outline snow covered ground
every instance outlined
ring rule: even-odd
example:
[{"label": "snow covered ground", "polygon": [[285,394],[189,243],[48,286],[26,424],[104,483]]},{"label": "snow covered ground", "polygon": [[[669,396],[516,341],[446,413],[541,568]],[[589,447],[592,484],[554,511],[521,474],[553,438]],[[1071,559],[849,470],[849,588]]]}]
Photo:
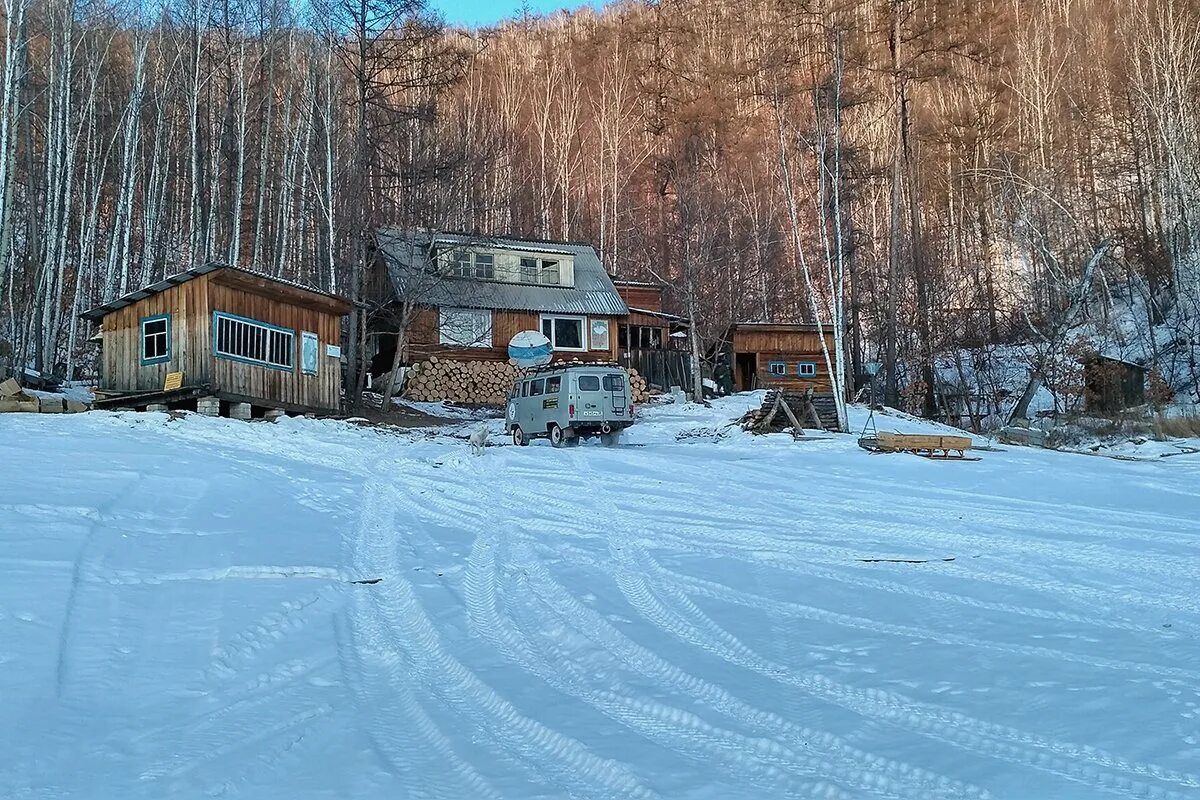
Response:
[{"label": "snow covered ground", "polygon": [[[850,436],[753,437],[725,424],[756,400],[734,396],[710,410],[694,406],[648,408],[621,448],[493,447],[473,458],[463,437],[481,423],[399,434],[330,421],[286,420],[274,424],[135,413],[0,416],[0,798],[535,798],[1200,798],[1200,455],[1133,463],[1012,447],[964,464],[865,453]],[[880,429],[924,425],[896,418]]]}]

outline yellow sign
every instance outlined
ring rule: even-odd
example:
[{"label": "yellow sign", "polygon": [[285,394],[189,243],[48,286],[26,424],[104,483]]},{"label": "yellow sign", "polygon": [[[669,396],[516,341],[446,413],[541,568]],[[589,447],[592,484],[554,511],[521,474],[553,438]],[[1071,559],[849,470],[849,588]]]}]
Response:
[{"label": "yellow sign", "polygon": [[171,372],[166,375],[164,386],[164,391],[171,391],[181,389],[184,373],[182,372]]}]

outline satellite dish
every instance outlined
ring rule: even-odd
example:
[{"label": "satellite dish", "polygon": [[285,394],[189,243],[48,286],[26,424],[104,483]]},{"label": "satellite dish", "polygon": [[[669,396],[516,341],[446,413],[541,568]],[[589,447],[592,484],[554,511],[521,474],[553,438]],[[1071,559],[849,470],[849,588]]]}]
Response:
[{"label": "satellite dish", "polygon": [[548,364],[552,357],[552,347],[548,338],[539,331],[526,330],[516,333],[509,342],[508,349],[510,363],[523,368],[534,367]]}]

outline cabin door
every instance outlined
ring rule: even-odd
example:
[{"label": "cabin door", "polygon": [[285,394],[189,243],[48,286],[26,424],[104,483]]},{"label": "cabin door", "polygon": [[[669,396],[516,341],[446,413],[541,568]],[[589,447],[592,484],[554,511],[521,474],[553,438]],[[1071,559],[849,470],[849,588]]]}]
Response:
[{"label": "cabin door", "polygon": [[756,388],[757,353],[737,353],[735,366],[738,391],[750,391]]},{"label": "cabin door", "polygon": [[303,373],[313,375],[317,374],[318,368],[318,361],[319,339],[316,333],[304,331],[301,335],[301,365]]}]

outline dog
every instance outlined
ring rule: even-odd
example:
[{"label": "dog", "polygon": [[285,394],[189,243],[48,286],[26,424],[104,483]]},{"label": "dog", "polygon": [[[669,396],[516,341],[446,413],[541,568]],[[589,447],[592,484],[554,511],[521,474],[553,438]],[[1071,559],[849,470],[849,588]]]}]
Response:
[{"label": "dog", "polygon": [[469,443],[473,454],[478,455],[482,454],[487,442],[488,432],[486,426],[482,426],[469,436]]}]

